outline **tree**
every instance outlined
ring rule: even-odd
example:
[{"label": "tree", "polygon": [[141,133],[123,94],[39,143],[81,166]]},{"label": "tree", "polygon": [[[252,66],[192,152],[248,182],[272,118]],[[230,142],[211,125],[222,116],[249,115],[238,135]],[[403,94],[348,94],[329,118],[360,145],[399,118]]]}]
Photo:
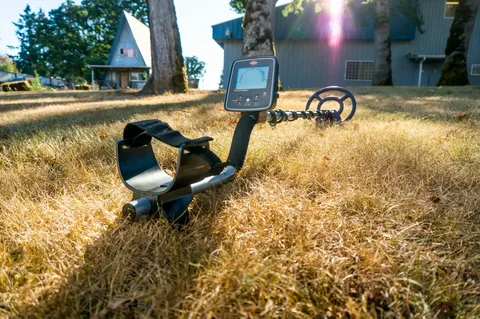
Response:
[{"label": "tree", "polygon": [[242,51],[242,56],[246,57],[251,56],[275,55],[274,41],[275,33],[275,7],[277,0],[251,0],[246,2],[245,11],[245,17],[243,22],[244,36]]},{"label": "tree", "polygon": [[374,43],[375,57],[373,67],[372,85],[381,86],[392,86],[393,84],[391,64],[391,51],[390,28],[390,0],[375,0],[375,15],[374,38]]},{"label": "tree", "polygon": [[220,76],[219,85],[219,89],[220,89],[224,88],[224,71],[223,68]]},{"label": "tree", "polygon": [[185,60],[186,70],[188,78],[198,79],[199,78],[203,76],[205,72],[205,62],[199,61],[197,57],[193,56],[194,57],[185,57]]},{"label": "tree", "polygon": [[179,32],[173,0],[147,0],[150,26],[152,62],[152,73],[141,93],[162,93],[168,91],[176,93],[186,92],[188,88]]},{"label": "tree", "polygon": [[389,86],[393,85],[391,61],[390,18],[396,16],[402,16],[408,19],[409,23],[415,25],[420,33],[424,33],[423,27],[424,23],[423,16],[419,3],[415,0],[369,0],[364,2],[359,6],[352,3],[351,4],[353,10],[359,18],[360,23],[367,23],[374,20],[374,50],[375,54],[372,81],[372,85],[385,86]]},{"label": "tree", "polygon": [[242,56],[252,56],[275,55],[274,41],[275,31],[275,6],[278,0],[230,0],[230,5],[232,9],[239,13],[246,13],[243,21],[244,35],[242,50]]},{"label": "tree", "polygon": [[52,28],[49,18],[45,14],[41,8],[38,13],[36,18],[35,29],[36,36],[35,38],[36,46],[38,50],[37,54],[38,58],[35,65],[35,70],[38,75],[46,76],[50,76],[54,75],[52,71],[51,64],[49,61],[49,56],[48,56],[51,45],[50,40],[52,36],[51,32]]},{"label": "tree", "polygon": [[32,12],[31,8],[28,4],[25,8],[18,21],[13,23],[15,25],[16,29],[15,33],[20,43],[18,55],[16,59],[17,61],[17,68],[25,73],[34,74],[38,60],[38,49],[36,41],[36,14]]},{"label": "tree", "polygon": [[450,33],[445,50],[446,60],[442,68],[442,72],[439,81],[436,85],[468,85],[469,83],[467,65],[467,61],[469,45],[479,6],[479,0],[460,0],[455,12],[455,16],[450,29]]},{"label": "tree", "polygon": [[46,49],[45,57],[50,63],[51,73],[72,79],[83,78],[85,65],[85,60],[88,55],[88,43],[86,35],[87,31],[87,12],[82,6],[76,5],[73,0],[67,0],[56,9],[49,11],[49,24],[45,27],[48,34],[45,38],[43,44]]}]

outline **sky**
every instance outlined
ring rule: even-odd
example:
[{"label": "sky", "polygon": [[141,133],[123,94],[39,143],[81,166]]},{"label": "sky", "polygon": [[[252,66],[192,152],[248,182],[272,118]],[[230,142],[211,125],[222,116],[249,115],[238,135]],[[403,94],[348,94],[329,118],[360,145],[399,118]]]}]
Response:
[{"label": "sky", "polygon": [[[200,88],[205,89],[217,89],[223,67],[223,50],[212,38],[212,30],[211,26],[240,16],[230,9],[228,0],[210,0],[206,1],[196,0],[174,0],[184,56],[196,56],[202,61],[206,63],[206,73],[204,77],[200,82]],[[8,2],[8,5],[3,5],[0,11],[0,54],[15,54],[15,51],[10,50],[7,46],[18,46],[18,41],[15,35],[15,29],[13,22],[18,21],[20,15],[28,3],[35,12],[42,8],[45,13],[58,7],[65,0],[0,0],[1,4]],[[290,2],[290,0],[279,0],[278,5],[284,4]],[[80,0],[74,1],[80,4]]]}]

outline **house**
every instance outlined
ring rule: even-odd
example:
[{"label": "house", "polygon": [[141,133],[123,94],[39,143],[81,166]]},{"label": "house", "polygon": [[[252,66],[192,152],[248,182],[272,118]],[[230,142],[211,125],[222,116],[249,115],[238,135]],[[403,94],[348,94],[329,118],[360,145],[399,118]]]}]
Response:
[{"label": "house", "polygon": [[[316,13],[312,5],[307,4],[302,14],[291,14],[286,17],[282,15],[283,6],[277,7],[275,36],[276,54],[279,61],[282,85],[286,88],[318,88],[330,85],[350,86],[371,85],[374,55],[373,30],[373,21],[361,23],[354,13],[345,10],[341,28],[343,37],[337,46],[328,44],[331,33],[329,25],[330,21],[326,12]],[[418,0],[424,17],[424,30],[423,34],[403,16],[391,16],[392,70],[394,86],[434,86],[438,82],[445,57],[444,51],[458,1],[446,0]],[[243,37],[242,17],[212,26],[213,38],[224,50],[224,78],[228,79],[232,62],[241,56],[242,41]],[[480,85],[480,14],[478,14],[471,39],[467,63],[471,85]]]},{"label": "house", "polygon": [[[92,71],[92,83],[98,83],[101,88],[131,88],[142,89],[146,82],[151,68],[151,56],[150,33],[149,28],[126,11],[123,11],[109,55],[108,60],[106,65],[87,65]],[[94,75],[94,70],[102,70],[106,72],[102,80],[95,80]]]}]

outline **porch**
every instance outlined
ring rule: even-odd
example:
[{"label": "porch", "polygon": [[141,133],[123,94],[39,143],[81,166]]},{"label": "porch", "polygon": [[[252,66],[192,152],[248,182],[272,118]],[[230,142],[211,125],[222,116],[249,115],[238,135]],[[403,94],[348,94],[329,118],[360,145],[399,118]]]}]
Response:
[{"label": "porch", "polygon": [[[123,89],[129,88],[138,89],[142,89],[146,83],[150,72],[150,67],[144,66],[123,66],[101,65],[86,65],[91,71],[91,77],[92,89],[97,89],[95,86],[98,85],[98,89]],[[95,79],[95,70],[102,71],[104,72],[102,79]]]}]

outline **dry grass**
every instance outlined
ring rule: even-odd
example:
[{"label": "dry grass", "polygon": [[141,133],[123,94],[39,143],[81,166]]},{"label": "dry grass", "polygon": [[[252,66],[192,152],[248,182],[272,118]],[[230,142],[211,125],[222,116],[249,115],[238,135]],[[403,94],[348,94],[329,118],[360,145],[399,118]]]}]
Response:
[{"label": "dry grass", "polygon": [[[0,317],[113,318],[183,317],[188,318],[283,317],[290,318],[335,317],[368,318],[373,317],[474,318],[480,316],[480,101],[480,88],[397,88],[393,89],[355,88],[360,109],[352,122],[322,130],[305,121],[282,124],[273,129],[265,125],[258,126],[253,133],[245,168],[233,182],[198,195],[191,206],[192,222],[184,232],[173,229],[164,221],[133,224],[120,221],[118,212],[131,195],[117,177],[113,143],[120,138],[126,122],[158,117],[191,137],[209,135],[216,138],[211,147],[225,160],[233,132],[235,115],[222,111],[222,94],[200,92],[156,97],[138,97],[132,94],[75,92],[40,94],[0,94]],[[278,108],[300,110],[312,91],[283,92]],[[176,154],[157,145],[162,165],[171,166]]]}]

